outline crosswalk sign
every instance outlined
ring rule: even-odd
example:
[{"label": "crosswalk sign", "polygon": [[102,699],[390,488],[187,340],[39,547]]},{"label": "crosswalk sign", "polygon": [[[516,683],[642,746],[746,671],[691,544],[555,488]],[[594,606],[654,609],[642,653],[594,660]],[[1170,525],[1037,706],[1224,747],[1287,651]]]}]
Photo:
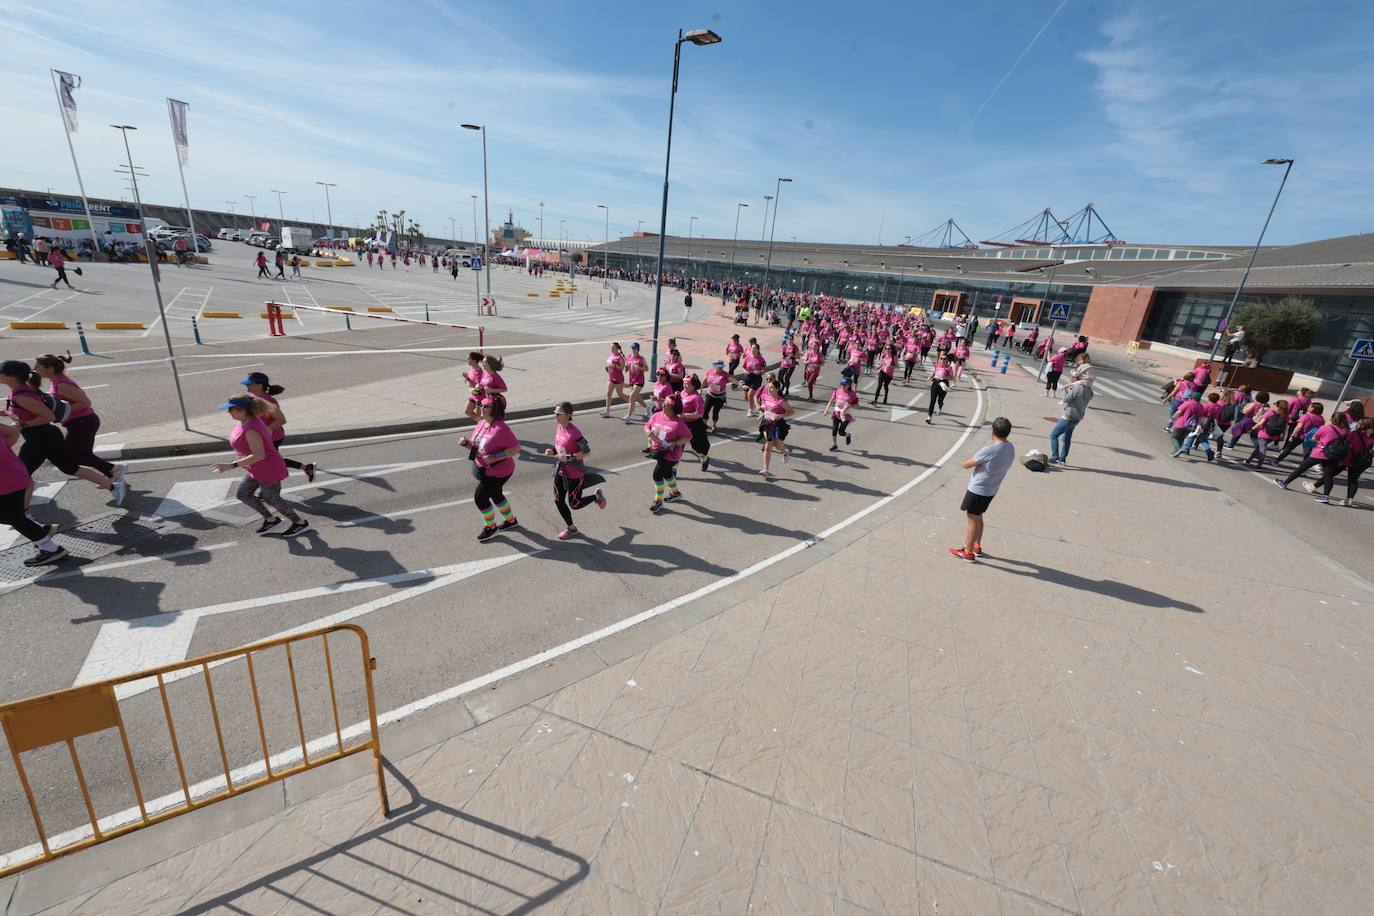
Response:
[{"label": "crosswalk sign", "polygon": [[480,256],[473,256],[470,261],[471,269],[475,271],[479,271],[483,269],[483,264]]},{"label": "crosswalk sign", "polygon": [[1050,304],[1049,316],[1049,320],[1054,321],[1059,321],[1068,320],[1070,316],[1070,303],[1055,302]]},{"label": "crosswalk sign", "polygon": [[1349,355],[1352,360],[1374,360],[1374,338],[1367,338],[1365,339],[1357,339],[1352,346]]}]

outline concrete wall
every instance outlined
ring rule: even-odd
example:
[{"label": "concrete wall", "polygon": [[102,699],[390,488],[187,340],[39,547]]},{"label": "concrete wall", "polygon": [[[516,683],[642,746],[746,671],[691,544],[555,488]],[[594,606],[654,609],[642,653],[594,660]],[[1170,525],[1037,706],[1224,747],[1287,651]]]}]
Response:
[{"label": "concrete wall", "polygon": [[1091,339],[1117,343],[1139,340],[1154,299],[1154,288],[1116,286],[1095,286],[1092,290],[1080,332]]}]

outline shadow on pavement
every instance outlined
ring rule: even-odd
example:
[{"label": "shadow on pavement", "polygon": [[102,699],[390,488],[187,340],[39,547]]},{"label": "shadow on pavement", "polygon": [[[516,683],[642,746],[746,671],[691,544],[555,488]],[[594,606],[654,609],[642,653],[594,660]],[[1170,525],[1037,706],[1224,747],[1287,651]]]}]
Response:
[{"label": "shadow on pavement", "polygon": [[1176,608],[1192,613],[1205,613],[1204,609],[1195,605],[1174,599],[1168,596],[1110,579],[1091,579],[1035,563],[1002,557],[984,556],[980,562],[1013,575],[1022,576],[1079,590],[1095,595],[1115,598],[1128,603],[1147,607],[1166,608]]},{"label": "shadow on pavement", "polygon": [[388,761],[384,762],[389,773],[410,795],[409,801],[393,810],[385,822],[315,854],[294,860],[259,878],[213,896],[183,906],[182,913],[255,912],[267,901],[275,909],[288,900],[302,911],[347,913],[376,911],[477,912],[521,916],[547,906],[585,879],[591,869],[587,860],[540,837],[528,835],[427,798]]},{"label": "shadow on pavement", "polygon": [[1150,475],[1103,469],[1079,465],[1073,465],[1070,469],[1075,473],[1084,472],[1104,475],[1150,483],[1160,484],[1174,487],[1211,492],[1219,492],[1218,488],[1184,481]]}]

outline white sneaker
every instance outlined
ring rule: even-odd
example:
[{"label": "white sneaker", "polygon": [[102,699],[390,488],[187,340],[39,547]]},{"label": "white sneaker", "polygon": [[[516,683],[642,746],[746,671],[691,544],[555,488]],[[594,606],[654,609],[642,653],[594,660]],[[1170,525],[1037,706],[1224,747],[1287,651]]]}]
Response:
[{"label": "white sneaker", "polygon": [[128,490],[128,484],[122,480],[118,480],[113,482],[111,494],[113,504],[117,507],[121,507],[125,500]]},{"label": "white sneaker", "polygon": [[120,482],[124,479],[127,469],[127,465],[120,464],[118,465],[114,465],[113,471],[112,480],[116,482]]}]

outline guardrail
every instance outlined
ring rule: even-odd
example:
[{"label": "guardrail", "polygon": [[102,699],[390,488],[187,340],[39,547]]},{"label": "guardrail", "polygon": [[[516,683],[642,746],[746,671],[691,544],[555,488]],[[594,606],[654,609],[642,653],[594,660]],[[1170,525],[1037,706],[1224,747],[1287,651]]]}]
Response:
[{"label": "guardrail", "polygon": [[268,321],[270,337],[286,336],[283,319],[287,317],[287,308],[293,313],[297,311],[309,311],[339,316],[344,318],[346,327],[352,330],[352,319],[374,319],[406,324],[424,325],[434,327],[464,330],[474,330],[478,332],[478,350],[484,350],[485,338],[485,326],[472,326],[408,318],[392,314],[378,313],[370,306],[366,312],[357,312],[350,306],[314,306],[294,304],[284,304],[267,300],[264,312],[259,314]]},{"label": "guardrail", "polygon": [[[1,878],[289,777],[365,751],[371,750],[383,814],[391,813],[383,773],[372,671],[376,668],[365,630],[355,624],[340,624],[270,640],[0,705],[0,721],[37,834],[41,852],[0,868]],[[154,678],[181,788],[179,801],[172,800],[159,810],[148,810],[117,694],[119,686]],[[89,823],[89,833],[73,841],[54,847],[45,828],[23,759],[25,753],[62,744],[66,745]],[[198,797],[193,797],[167,691],[168,682],[197,674],[202,675],[224,780]],[[235,782],[229,759],[210,667],[243,660],[262,751],[262,775]],[[116,730],[139,812],[132,821],[102,827],[76,746],[77,738]],[[253,655],[280,647],[284,648],[300,745],[300,762],[283,768],[273,769]],[[334,750],[312,757],[307,742],[292,645],[320,640],[336,739]],[[349,631],[358,637],[370,730],[368,740],[344,747],[329,635]],[[45,774],[44,785],[53,781]]]}]

